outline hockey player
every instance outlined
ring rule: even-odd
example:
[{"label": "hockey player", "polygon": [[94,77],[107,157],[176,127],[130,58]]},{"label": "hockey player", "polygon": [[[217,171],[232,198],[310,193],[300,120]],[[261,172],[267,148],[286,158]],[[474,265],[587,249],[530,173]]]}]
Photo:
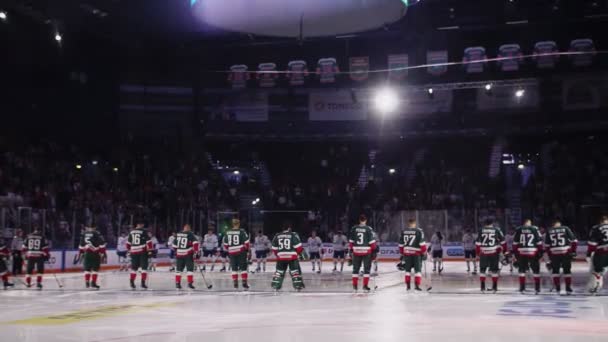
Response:
[{"label": "hockey player", "polygon": [[218,236],[214,233],[213,229],[209,229],[207,234],[204,235],[203,240],[203,266],[202,271],[206,271],[206,266],[211,263],[210,271],[214,270],[215,261],[218,248],[218,242],[219,244]]},{"label": "hockey player", "polygon": [[334,261],[333,259],[334,267],[333,272],[337,272],[337,265],[340,261],[340,272],[343,272],[343,268],[345,259],[345,252],[347,248],[348,239],[346,235],[343,234],[341,230],[338,230],[333,238],[333,255]]},{"label": "hockey player", "polygon": [[315,263],[317,263],[318,267],[317,273],[321,273],[322,258],[321,254],[322,246],[322,240],[317,236],[316,231],[313,230],[310,237],[308,239],[308,252],[312,265],[312,271],[315,272]]},{"label": "hockey player", "polygon": [[177,289],[182,289],[181,284],[182,273],[186,270],[187,272],[187,278],[188,288],[195,289],[193,284],[194,260],[198,258],[199,256],[200,245],[198,240],[191,230],[191,226],[189,224],[185,224],[182,231],[176,234],[176,238],[174,239],[172,248],[176,251],[176,270],[175,281]]},{"label": "hockey player", "polygon": [[127,244],[126,246],[129,252],[131,260],[130,285],[131,289],[136,289],[135,281],[137,276],[137,272],[141,273],[141,289],[147,289],[147,285],[146,285],[149,256],[153,249],[153,243],[148,234],[143,223],[138,223],[134,229],[129,234]]},{"label": "hockey player", "polygon": [[592,264],[592,268],[590,292],[593,293],[597,293],[603,287],[603,276],[607,266],[608,268],[608,216],[603,216],[600,223],[591,229],[588,245],[587,257],[591,259]]},{"label": "hockey player", "polygon": [[220,272],[226,272],[226,262],[227,262],[229,258],[229,254],[227,249],[222,242],[224,238],[225,234],[225,233],[219,236],[220,251],[219,252],[219,258],[222,264],[222,269],[221,267]]},{"label": "hockey player", "polygon": [[98,278],[98,273],[103,259],[107,259],[106,250],[106,244],[104,239],[94,226],[84,228],[85,232],[82,234],[79,246],[79,259],[83,258],[85,284],[86,288],[91,287],[98,290],[100,288],[97,282]]},{"label": "hockey player", "polygon": [[174,272],[175,270],[175,250],[173,247],[177,232],[173,232],[171,236],[170,235],[167,241],[167,246],[170,250],[170,255],[169,255],[171,262],[171,266],[169,270],[169,272]]},{"label": "hockey player", "polygon": [[499,262],[500,254],[507,248],[504,240],[504,236],[501,230],[493,226],[493,221],[489,219],[485,221],[485,226],[480,229],[476,242],[476,252],[480,257],[480,284],[482,293],[486,291],[486,286],[485,282],[488,268],[492,274],[492,290],[495,294],[498,290],[497,286],[498,282]]},{"label": "hockey player", "polygon": [[128,271],[129,266],[128,265],[127,255],[128,251],[127,246],[128,239],[126,234],[123,232],[121,232],[120,236],[117,241],[117,245],[116,252],[118,257],[118,261],[120,266],[119,271]]},{"label": "hockey player", "polygon": [[37,271],[36,286],[40,291],[42,288],[42,279],[44,272],[45,261],[49,259],[50,256],[48,243],[46,239],[36,227],[33,232],[27,236],[23,243],[22,251],[25,256],[27,262],[26,271],[26,287],[31,287],[32,276],[35,267]]},{"label": "hockey player", "polygon": [[2,280],[4,289],[6,290],[7,288],[15,286],[14,285],[14,284],[9,282],[9,275],[8,268],[5,262],[5,258],[6,260],[10,256],[11,252],[7,247],[3,238],[0,241],[0,277]]},{"label": "hockey player", "polygon": [[234,288],[238,290],[238,276],[240,271],[242,281],[242,285],[245,290],[249,290],[247,269],[248,267],[248,254],[250,250],[250,243],[249,236],[246,231],[240,228],[240,219],[232,219],[232,229],[227,231],[224,236],[222,243],[229,253],[230,265],[232,269],[232,277]]},{"label": "hockey player", "polygon": [[441,274],[443,270],[443,260],[442,262],[443,254],[443,238],[442,233],[438,231],[431,237],[431,247],[430,249],[432,254],[433,262],[433,272],[437,272]]},{"label": "hockey player", "polygon": [[402,256],[405,273],[405,282],[407,291],[410,291],[411,287],[411,270],[413,267],[415,274],[415,290],[421,291],[420,285],[422,276],[421,273],[421,268],[422,262],[426,260],[427,247],[422,229],[417,227],[417,223],[415,219],[410,219],[408,222],[408,226],[402,233],[399,242],[399,251]]},{"label": "hockey player", "polygon": [[566,294],[570,295],[573,291],[571,287],[571,271],[572,261],[576,255],[577,244],[578,242],[569,227],[562,226],[560,220],[556,219],[548,230],[545,236],[545,249],[550,259],[552,270],[552,276],[555,290],[559,294],[561,289],[560,278],[560,270],[563,269],[564,280],[566,287]]},{"label": "hockey player", "polygon": [[543,254],[543,245],[541,236],[538,227],[532,225],[531,219],[526,219],[523,224],[523,225],[517,228],[513,237],[513,252],[516,259],[519,273],[520,292],[524,293],[526,286],[526,272],[529,267],[532,270],[535,288],[535,294],[540,293],[540,260]]},{"label": "hockey player", "polygon": [[260,272],[261,271],[266,272],[266,265],[267,257],[270,247],[270,242],[267,236],[262,233],[263,232],[259,230],[254,240],[254,246],[256,258],[257,265],[256,272]]},{"label": "hockey player", "polygon": [[19,275],[23,273],[23,255],[22,250],[24,238],[23,240],[23,233],[21,229],[17,229],[13,238],[11,242],[11,246],[10,248],[12,252],[12,275],[15,276]]},{"label": "hockey player", "polygon": [[370,291],[369,285],[371,266],[372,263],[371,256],[376,247],[376,242],[374,238],[375,234],[372,228],[367,225],[367,217],[362,214],[359,218],[359,224],[352,228],[349,235],[349,250],[352,256],[353,269],[352,278],[353,291],[358,291],[359,274],[362,264],[364,273],[363,278],[363,285],[362,289],[366,292]]},{"label": "hockey player", "polygon": [[301,241],[297,233],[293,232],[290,225],[287,225],[285,230],[277,234],[273,239],[271,246],[273,252],[277,258],[276,269],[272,282],[272,288],[276,291],[280,290],[287,270],[288,268],[292,279],[293,287],[298,291],[304,288],[301,268],[298,259],[303,250]]},{"label": "hockey player", "polygon": [[150,242],[151,240],[152,247],[149,249],[147,254],[149,259],[149,270],[152,271],[156,271],[156,259],[158,255],[158,240],[153,233],[154,232],[148,231],[148,235]]},{"label": "hockey player", "polygon": [[377,276],[378,274],[378,261],[377,259],[380,252],[379,240],[377,235],[375,231],[374,230],[374,235],[373,239],[376,241],[376,245],[372,252],[371,256],[372,264],[373,269],[371,275],[373,276]]},{"label": "hockey player", "polygon": [[504,252],[506,262],[509,266],[509,270],[512,274],[513,270],[513,250],[514,232],[510,229],[505,236],[506,249],[505,254]]},{"label": "hockey player", "polygon": [[475,244],[475,238],[471,232],[468,228],[463,236],[463,244],[465,257],[467,268],[467,273],[471,271],[470,264],[473,263],[473,275],[477,275],[477,268]]}]

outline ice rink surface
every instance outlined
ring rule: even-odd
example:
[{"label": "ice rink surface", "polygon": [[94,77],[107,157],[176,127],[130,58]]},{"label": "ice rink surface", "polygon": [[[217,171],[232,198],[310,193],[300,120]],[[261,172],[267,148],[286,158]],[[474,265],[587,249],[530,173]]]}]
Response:
[{"label": "ice rink surface", "polygon": [[[265,273],[250,274],[251,292],[233,292],[229,273],[206,273],[207,280],[214,285],[212,290],[207,290],[202,283],[200,273],[195,274],[196,290],[174,290],[173,274],[164,269],[151,273],[150,289],[133,291],[128,288],[128,272],[106,272],[101,274],[101,291],[85,290],[81,274],[63,274],[58,276],[64,287],[60,289],[52,275],[45,275],[43,291],[26,289],[17,280],[15,289],[0,292],[0,341],[76,341],[80,342],[125,341],[167,342],[178,341],[315,341],[384,341],[514,341],[608,341],[608,298],[606,290],[597,296],[587,296],[584,291],[588,276],[588,264],[580,263],[575,265],[574,296],[563,296],[550,291],[550,280],[545,269],[543,275],[543,293],[522,295],[517,292],[517,272],[511,273],[503,267],[498,294],[480,294],[477,276],[466,275],[464,262],[448,262],[442,275],[433,274],[432,282],[423,278],[423,288],[433,285],[430,292],[406,293],[403,283],[404,273],[397,271],[394,263],[380,263],[380,275],[374,280],[379,289],[369,294],[352,294],[350,269],[345,265],[344,274],[331,274],[329,263],[324,263],[324,274],[312,274],[309,263],[303,263],[306,289],[299,293],[293,292],[289,278],[285,279],[284,290],[277,294],[270,291],[271,265]],[[533,287],[529,278],[528,288]]]}]

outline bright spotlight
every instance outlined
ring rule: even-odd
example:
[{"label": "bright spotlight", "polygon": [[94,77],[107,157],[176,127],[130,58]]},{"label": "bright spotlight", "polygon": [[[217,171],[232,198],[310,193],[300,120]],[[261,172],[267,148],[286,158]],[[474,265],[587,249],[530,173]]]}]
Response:
[{"label": "bright spotlight", "polygon": [[256,201],[252,201],[252,205],[256,205],[258,203]]},{"label": "bright spotlight", "polygon": [[393,168],[389,169],[389,174],[393,174],[397,171]]},{"label": "bright spotlight", "polygon": [[485,89],[486,91],[490,91],[492,88],[492,84],[489,83],[485,85]]},{"label": "bright spotlight", "polygon": [[6,12],[2,11],[0,11],[0,18],[1,20],[5,20],[7,19],[7,15]]},{"label": "bright spotlight", "polygon": [[374,97],[374,104],[377,110],[382,113],[389,113],[394,111],[398,108],[399,101],[397,93],[393,90],[389,88],[383,88],[378,90]]},{"label": "bright spotlight", "polygon": [[93,160],[92,163],[92,165],[97,165],[98,163],[98,161],[97,160]]},{"label": "bright spotlight", "polygon": [[260,198],[256,198],[255,201],[255,202],[259,202],[260,200]]},{"label": "bright spotlight", "polygon": [[519,89],[515,92],[515,96],[518,98],[520,98],[524,96],[525,91],[523,89]]},{"label": "bright spotlight", "polygon": [[54,38],[57,42],[61,42],[62,38],[62,36],[58,33],[57,32]]},{"label": "bright spotlight", "polygon": [[428,90],[427,90],[429,95],[432,95],[434,92],[433,88],[428,88]]},{"label": "bright spotlight", "polygon": [[517,168],[520,170],[523,170],[525,168],[524,164],[520,164],[522,163],[518,164]]},{"label": "bright spotlight", "polygon": [[81,169],[82,167],[82,165],[78,164],[75,165],[76,169]]},{"label": "bright spotlight", "polygon": [[116,167],[114,167],[113,170],[114,172],[118,172],[119,169]]},{"label": "bright spotlight", "polygon": [[234,174],[236,175],[240,174],[239,170],[234,170],[233,173]]}]

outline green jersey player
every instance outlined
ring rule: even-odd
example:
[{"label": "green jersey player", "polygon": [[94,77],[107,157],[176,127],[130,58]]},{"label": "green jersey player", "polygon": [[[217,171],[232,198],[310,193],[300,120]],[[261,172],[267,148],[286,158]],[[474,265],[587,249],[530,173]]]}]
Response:
[{"label": "green jersey player", "polygon": [[234,288],[238,290],[238,276],[240,271],[242,281],[242,285],[245,290],[249,290],[248,279],[248,255],[250,248],[250,243],[249,236],[246,231],[240,228],[240,220],[236,218],[232,220],[232,229],[227,231],[223,237],[222,242],[224,246],[228,251],[232,273],[232,277]]},{"label": "green jersey player", "polygon": [[572,294],[571,281],[571,275],[572,259],[576,256],[577,240],[570,228],[562,225],[559,219],[553,220],[553,226],[549,228],[545,236],[545,249],[549,256],[551,262],[553,282],[556,291],[559,295],[560,289],[560,269],[563,269],[564,279],[567,294]]},{"label": "green jersey player", "polygon": [[199,249],[200,249],[199,241],[191,230],[191,226],[189,224],[185,224],[182,231],[176,234],[172,247],[176,252],[176,268],[175,281],[177,290],[182,289],[181,284],[182,273],[187,270],[187,281],[189,289],[195,289],[193,283],[194,259],[199,257],[200,253]]},{"label": "green jersey player", "polygon": [[492,275],[492,290],[495,294],[497,291],[499,264],[499,255],[506,250],[506,245],[503,233],[499,228],[494,227],[493,220],[489,219],[485,221],[485,226],[480,229],[476,243],[476,251],[479,256],[480,254],[480,284],[482,293],[486,291],[486,286],[485,282],[488,269],[489,269]]},{"label": "green jersey player", "polygon": [[130,285],[132,289],[136,289],[135,282],[138,270],[141,274],[141,288],[147,289],[146,281],[147,277],[148,259],[153,249],[153,245],[152,241],[149,237],[148,233],[144,227],[144,223],[136,223],[136,227],[129,232],[127,243],[127,250],[129,251],[131,262]]},{"label": "green jersey player", "polygon": [[276,271],[272,281],[272,287],[277,291],[281,289],[284,277],[288,268],[294,285],[292,286],[298,291],[304,288],[302,273],[298,259],[303,250],[302,244],[300,238],[297,233],[293,232],[291,227],[289,224],[284,231],[276,234],[272,241],[271,246],[273,252],[277,257]]},{"label": "green jersey player", "polygon": [[523,225],[517,228],[513,237],[513,251],[516,258],[519,271],[520,292],[524,293],[526,286],[526,271],[529,267],[532,270],[536,294],[540,293],[540,260],[543,254],[542,239],[538,227],[532,225],[532,221],[530,219],[526,219]]},{"label": "green jersey player", "polygon": [[421,267],[423,259],[426,259],[427,245],[426,246],[423,230],[417,227],[417,223],[415,219],[410,219],[408,222],[408,227],[402,232],[399,244],[400,253],[403,257],[402,258],[403,269],[405,270],[405,282],[408,292],[411,288],[411,270],[413,267],[415,274],[415,290],[421,291],[420,285],[422,276],[421,273]]},{"label": "green jersey player", "polygon": [[84,273],[85,285],[87,288],[91,287],[95,289],[99,289],[99,286],[97,282],[98,278],[98,272],[99,272],[102,259],[106,259],[106,243],[104,239],[94,226],[86,228],[84,233],[81,237],[79,249],[79,257],[83,258]]},{"label": "green jersey player", "polygon": [[353,256],[352,259],[353,267],[352,280],[353,290],[358,291],[359,272],[362,265],[364,270],[363,281],[363,291],[370,292],[369,283],[372,260],[372,253],[376,247],[375,233],[371,227],[367,225],[367,217],[362,214],[359,218],[359,224],[353,227],[350,232],[349,241],[349,250]]}]

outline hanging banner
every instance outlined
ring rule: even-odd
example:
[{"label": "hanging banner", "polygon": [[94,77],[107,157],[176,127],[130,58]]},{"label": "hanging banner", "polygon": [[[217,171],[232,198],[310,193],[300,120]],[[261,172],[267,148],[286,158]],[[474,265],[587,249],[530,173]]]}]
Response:
[{"label": "hanging banner", "polygon": [[312,121],[347,121],[366,120],[368,116],[368,101],[359,101],[359,97],[364,95],[355,91],[341,90],[334,90],[332,91],[314,91],[309,94],[309,119]]},{"label": "hanging banner", "polygon": [[299,86],[304,84],[306,79],[309,74],[308,68],[306,62],[302,60],[295,60],[288,63],[288,72],[286,76],[289,81],[289,84],[293,86]]},{"label": "hanging banner", "polygon": [[392,55],[388,55],[389,80],[394,81],[400,81],[406,78],[408,74],[408,70],[406,69],[409,65],[409,58],[408,54],[394,54]]},{"label": "hanging banner", "polygon": [[265,88],[274,87],[279,75],[276,71],[276,63],[263,63],[258,66],[259,73],[257,75],[259,82],[259,86]]},{"label": "hanging banner", "polygon": [[558,50],[556,42],[552,41],[542,41],[535,43],[533,60],[535,60],[536,64],[539,69],[549,69],[554,68],[559,59],[559,55],[555,54],[559,51]]},{"label": "hanging banner", "polygon": [[334,83],[336,79],[336,75],[339,71],[337,62],[335,58],[323,58],[318,60],[317,67],[317,73],[319,76],[320,83],[325,84],[330,83]]},{"label": "hanging banner", "polygon": [[486,58],[486,51],[484,47],[469,47],[464,50],[464,58],[463,56],[464,67],[467,73],[480,73],[484,71],[485,62]]},{"label": "hanging banner", "polygon": [[350,78],[355,81],[363,81],[368,79],[369,71],[369,57],[350,57]]},{"label": "hanging banner", "polygon": [[591,65],[595,54],[595,46],[593,40],[588,38],[586,39],[576,39],[571,41],[569,50],[570,52],[581,53],[579,54],[569,55],[571,61],[574,66],[578,67],[582,67]]},{"label": "hanging banner", "polygon": [[515,71],[519,70],[520,63],[523,61],[522,56],[521,49],[520,45],[516,44],[506,44],[499,47],[498,58],[506,58],[497,62],[500,67],[502,71]]},{"label": "hanging banner", "polygon": [[447,65],[444,64],[448,62],[448,53],[445,49],[440,51],[427,51],[427,64],[432,64],[427,69],[428,73],[435,76],[439,76],[447,72]]},{"label": "hanging banner", "polygon": [[246,83],[250,78],[247,65],[234,65],[230,67],[230,71],[228,78],[228,80],[231,84],[233,88],[237,89],[246,87]]}]

